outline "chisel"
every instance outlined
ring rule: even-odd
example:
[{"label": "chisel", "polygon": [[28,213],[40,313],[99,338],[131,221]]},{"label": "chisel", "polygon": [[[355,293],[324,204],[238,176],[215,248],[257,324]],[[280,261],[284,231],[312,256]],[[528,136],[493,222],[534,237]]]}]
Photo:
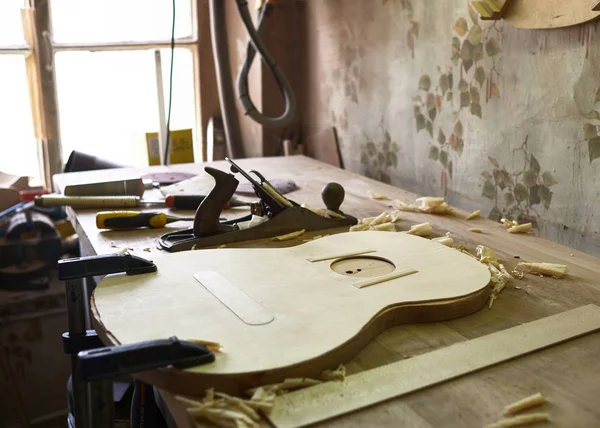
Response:
[{"label": "chisel", "polygon": [[[165,198],[165,205],[170,208],[196,210],[200,204],[206,196],[204,195],[187,195],[167,195]],[[231,198],[229,202],[223,207],[225,209],[242,206],[248,206],[251,204],[248,202],[244,202],[235,198]]]},{"label": "chisel", "polygon": [[96,216],[96,224],[99,229],[132,229],[144,227],[153,228],[161,228],[170,223],[180,221],[194,221],[194,217],[183,217],[168,215],[162,212],[114,211],[99,212]]},{"label": "chisel", "polygon": [[141,207],[149,205],[161,206],[165,206],[164,201],[145,201],[136,196],[67,196],[54,194],[46,195],[36,196],[34,201],[36,206],[70,206],[74,208],[114,208],[137,207]]}]

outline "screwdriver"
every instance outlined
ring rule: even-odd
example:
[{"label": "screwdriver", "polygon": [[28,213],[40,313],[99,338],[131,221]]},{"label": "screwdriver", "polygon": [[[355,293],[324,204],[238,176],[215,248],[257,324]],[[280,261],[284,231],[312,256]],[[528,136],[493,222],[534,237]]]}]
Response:
[{"label": "screwdriver", "polygon": [[147,212],[129,211],[103,211],[96,214],[96,224],[99,229],[131,229],[144,227],[155,228],[161,228],[170,223],[180,221],[194,221],[194,217],[183,217],[168,215],[162,212],[152,211]]},{"label": "screwdriver", "polygon": [[[185,194],[181,195],[167,195],[165,198],[165,205],[170,208],[196,210],[201,203],[206,197],[205,195],[200,195]],[[231,198],[229,202],[222,208],[226,209],[234,207],[244,206],[248,206],[251,204],[248,202],[244,202],[235,198]]]}]

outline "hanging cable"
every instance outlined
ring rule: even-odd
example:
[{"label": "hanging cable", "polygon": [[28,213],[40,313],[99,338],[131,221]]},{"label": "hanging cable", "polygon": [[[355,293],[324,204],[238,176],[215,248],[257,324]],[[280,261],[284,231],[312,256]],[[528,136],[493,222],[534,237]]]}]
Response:
[{"label": "hanging cable", "polygon": [[[242,68],[238,76],[237,83],[238,98],[245,111],[245,114],[261,125],[272,127],[282,127],[288,125],[294,119],[296,108],[296,102],[294,93],[289,82],[272,58],[263,45],[260,35],[269,10],[272,7],[267,0],[263,5],[260,12],[258,26],[258,32],[255,28],[248,7],[248,2],[245,0],[236,0],[239,13],[250,39],[247,49],[247,56]],[[270,117],[263,114],[258,110],[250,98],[248,86],[248,74],[255,56],[257,52],[270,70],[284,99],[285,105],[284,113],[278,117]]]},{"label": "hanging cable", "polygon": [[176,11],[175,0],[172,0],[172,17],[171,40],[171,44],[170,48],[171,52],[170,64],[169,85],[169,95],[168,108],[166,128],[166,141],[165,145],[164,162],[167,166],[169,162],[170,136],[170,130],[171,108],[172,100],[173,78],[174,51],[175,45],[175,17]]}]

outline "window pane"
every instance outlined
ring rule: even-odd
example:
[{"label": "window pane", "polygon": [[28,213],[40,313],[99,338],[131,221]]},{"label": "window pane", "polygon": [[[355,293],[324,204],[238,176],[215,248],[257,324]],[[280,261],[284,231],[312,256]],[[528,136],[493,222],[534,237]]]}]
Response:
[{"label": "window pane", "polygon": [[0,46],[15,45],[20,45],[25,44],[22,28],[20,10],[24,5],[24,0],[0,0]]},{"label": "window pane", "polygon": [[[158,131],[159,126],[154,54],[153,50],[139,51],[85,52],[58,52],[55,60],[57,87],[63,153],[65,160],[74,149],[127,165],[138,166],[148,165],[145,133]],[[191,52],[183,47],[175,50],[173,81],[173,96],[171,120],[171,130],[193,128],[195,120],[192,57]],[[163,49],[162,54],[165,95],[165,103],[168,103],[168,84],[170,49]]]},{"label": "window pane", "polygon": [[28,175],[34,177],[39,176],[39,166],[37,152],[37,144],[34,135],[25,67],[24,57],[20,55],[0,55],[0,68],[1,72],[0,89],[0,171],[17,175]]},{"label": "window pane", "polygon": [[[159,40],[170,40],[172,23],[172,0],[106,0],[102,1],[82,0],[51,0],[51,8],[53,32],[53,39],[57,42],[63,43],[72,42],[86,43],[91,42],[113,42]],[[180,38],[191,36],[192,32],[191,4],[190,0],[176,0],[176,14],[175,37]]]}]

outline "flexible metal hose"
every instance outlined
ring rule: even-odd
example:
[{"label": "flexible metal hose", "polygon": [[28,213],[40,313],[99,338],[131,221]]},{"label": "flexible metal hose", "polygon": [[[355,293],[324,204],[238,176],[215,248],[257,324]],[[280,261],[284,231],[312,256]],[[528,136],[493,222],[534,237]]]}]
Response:
[{"label": "flexible metal hose", "polygon": [[[238,98],[245,111],[245,114],[261,125],[272,127],[282,127],[291,123],[294,118],[296,110],[296,102],[294,93],[289,82],[272,58],[263,45],[260,36],[267,13],[267,9],[271,7],[267,1],[261,9],[258,26],[258,32],[255,28],[248,7],[248,2],[245,0],[236,0],[239,13],[250,39],[247,49],[247,56],[242,68],[238,76],[237,83]],[[250,97],[248,87],[248,74],[257,51],[272,73],[285,102],[285,111],[280,117],[270,117],[263,114],[256,108]]]}]

